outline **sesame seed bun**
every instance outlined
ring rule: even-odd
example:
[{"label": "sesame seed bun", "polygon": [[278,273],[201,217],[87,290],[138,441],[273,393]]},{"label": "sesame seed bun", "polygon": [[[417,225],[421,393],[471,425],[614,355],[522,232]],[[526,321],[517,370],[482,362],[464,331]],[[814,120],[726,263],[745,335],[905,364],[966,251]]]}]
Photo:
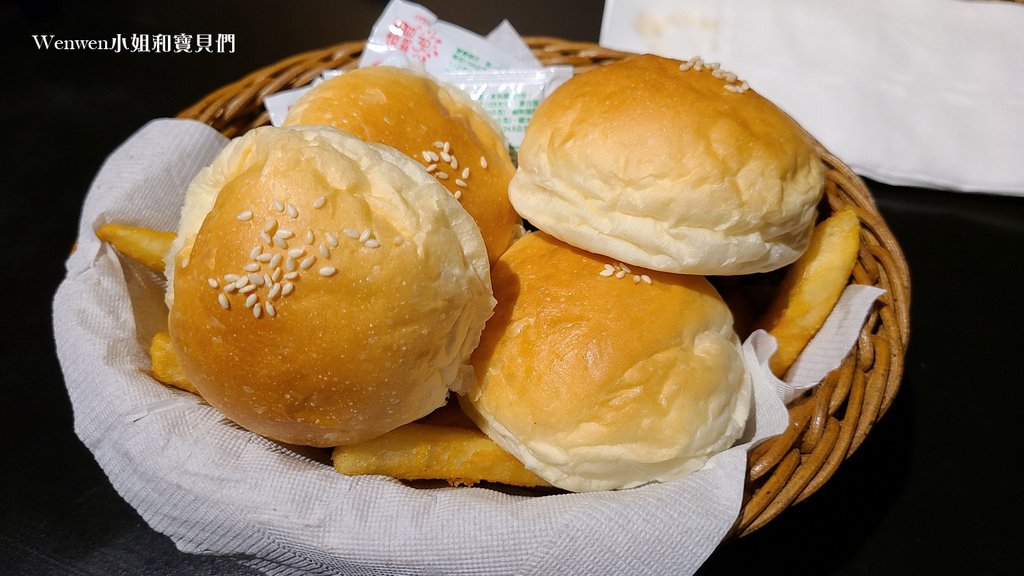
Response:
[{"label": "sesame seed bun", "polygon": [[300,445],[331,446],[362,441],[421,417],[444,404],[449,389],[459,390],[471,373],[467,363],[493,306],[486,252],[478,228],[457,201],[415,162],[387,147],[365,142],[329,127],[257,128],[232,141],[211,165],[197,176],[188,190],[177,239],[169,257],[169,333],[183,371],[205,400],[243,427],[276,440]]},{"label": "sesame seed bun", "polygon": [[[456,88],[404,69],[383,66],[352,70],[322,83],[310,90],[290,110],[283,125],[327,125],[347,131],[364,140],[391,146],[425,166],[435,165],[432,172],[474,218],[480,228],[492,263],[522,231],[522,222],[508,200],[508,186],[515,169],[510,157],[506,140],[497,125],[481,107]],[[454,156],[454,162],[446,160],[444,156]]]},{"label": "sesame seed bun", "polygon": [[705,278],[652,271],[629,266],[571,247],[540,231],[519,239],[491,269],[498,305],[471,360],[478,379],[459,400],[466,412],[485,433],[550,484],[572,491],[615,489],[677,478],[700,468],[710,456],[731,446],[742,432],[750,410],[751,390],[729,309]]},{"label": "sesame seed bun", "polygon": [[594,68],[567,81],[539,106],[527,130],[519,152],[519,168],[508,192],[515,208],[528,222],[568,243],[630,263],[668,272],[708,275],[745,274],[772,270],[793,262],[806,248],[824,183],[824,171],[810,138],[790,117],[734,77],[702,65],[682,70],[680,61],[645,55]]}]

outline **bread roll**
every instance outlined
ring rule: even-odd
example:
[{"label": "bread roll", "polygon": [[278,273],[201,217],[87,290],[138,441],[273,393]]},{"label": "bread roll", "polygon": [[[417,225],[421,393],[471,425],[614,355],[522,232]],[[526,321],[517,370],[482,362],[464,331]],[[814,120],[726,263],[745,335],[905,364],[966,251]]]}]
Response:
[{"label": "bread roll", "polygon": [[614,489],[677,478],[700,468],[710,456],[732,445],[744,428],[750,408],[751,390],[729,309],[704,277],[660,273],[629,266],[571,247],[539,231],[518,240],[491,269],[498,304],[472,359],[478,381],[459,399],[465,411],[489,437],[554,486],[574,491]]},{"label": "bread roll", "polygon": [[332,446],[363,441],[421,417],[444,403],[449,389],[459,390],[471,372],[466,363],[493,308],[486,252],[478,228],[457,201],[415,162],[387,147],[367,143],[327,126],[289,129],[263,127],[236,139],[190,184],[169,266],[169,332],[184,373],[208,402],[243,427],[276,440],[308,446]]},{"label": "bread roll", "polygon": [[708,275],[745,274],[768,271],[793,262],[806,248],[824,183],[824,171],[810,138],[790,117],[728,73],[702,65],[683,70],[679,61],[646,55],[591,69],[566,82],[539,106],[527,130],[519,152],[519,168],[511,184],[510,195],[514,207],[530,223],[572,245],[629,263],[668,272]]},{"label": "bread roll", "polygon": [[522,222],[508,201],[508,186],[514,171],[504,136],[494,122],[481,107],[455,88],[407,70],[391,67],[374,67],[349,71],[314,87],[292,106],[284,125],[329,125],[349,132],[364,140],[389,145],[431,169],[432,174],[462,203],[480,227],[492,263],[522,231]]}]

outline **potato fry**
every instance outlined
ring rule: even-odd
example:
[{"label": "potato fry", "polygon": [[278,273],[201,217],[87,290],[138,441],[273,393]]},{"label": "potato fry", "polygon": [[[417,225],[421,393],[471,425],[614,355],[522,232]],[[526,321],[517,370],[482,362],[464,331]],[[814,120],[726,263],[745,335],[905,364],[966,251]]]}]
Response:
[{"label": "potato fry", "polygon": [[171,344],[169,334],[165,332],[159,332],[154,337],[151,343],[150,350],[152,374],[155,379],[163,384],[178,388],[199,395],[198,391],[185,375],[181,369]]},{"label": "potato fry", "polygon": [[404,480],[442,479],[453,485],[472,485],[482,481],[529,487],[549,485],[479,430],[455,426],[438,426],[415,423],[410,423],[371,440],[355,445],[336,447],[333,452],[334,467],[338,472],[348,475],[381,474]]},{"label": "potato fry", "polygon": [[815,335],[831,312],[847,284],[858,254],[860,223],[856,213],[849,208],[835,213],[817,225],[812,235],[808,249],[787,271],[776,295],[766,312],[759,320],[757,327],[765,329],[778,340],[778,350],[770,361],[771,370],[780,377],[786,372],[810,340]]},{"label": "potato fry", "polygon": [[176,234],[171,232],[162,232],[146,228],[126,226],[117,224],[105,224],[96,231],[96,235],[102,240],[111,244],[118,251],[157,273],[163,274],[165,270],[163,257],[169,251]]}]

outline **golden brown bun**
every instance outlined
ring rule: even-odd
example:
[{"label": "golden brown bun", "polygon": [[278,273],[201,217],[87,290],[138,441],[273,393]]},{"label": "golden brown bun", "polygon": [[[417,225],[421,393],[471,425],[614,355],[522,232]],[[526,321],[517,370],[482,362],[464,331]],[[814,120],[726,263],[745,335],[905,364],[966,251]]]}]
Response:
[{"label": "golden brown bun", "polygon": [[754,91],[736,92],[721,74],[706,68],[681,71],[679,61],[645,55],[585,71],[561,86],[537,108],[519,151],[519,169],[510,187],[510,200],[521,215],[532,224],[570,244],[632,264],[670,272],[707,275],[745,274],[772,270],[792,262],[805,250],[824,182],[823,167],[808,136],[792,119]]},{"label": "golden brown bun", "polygon": [[[188,191],[171,268],[169,332],[183,370],[205,400],[241,426],[274,439],[300,445],[331,446],[362,441],[424,416],[443,404],[449,389],[459,390],[471,373],[466,362],[493,307],[485,248],[475,224],[449,193],[412,161],[393,150],[326,127],[287,128],[258,128],[231,142],[214,163],[195,178]],[[230,274],[252,279],[241,287],[229,287]]]},{"label": "golden brown bun", "polygon": [[[539,231],[517,241],[491,269],[498,304],[472,359],[478,382],[459,399],[464,409],[485,433],[552,485],[575,491],[614,489],[680,477],[701,467],[711,455],[729,447],[741,434],[749,412],[751,390],[728,308],[704,277],[668,274],[631,267],[620,275],[617,261],[573,248]],[[607,264],[617,271],[602,277]]]},{"label": "golden brown bun", "polygon": [[[306,93],[289,111],[284,125],[329,125],[349,132],[364,140],[391,146],[424,165],[437,164],[433,173],[452,194],[459,194],[459,200],[479,225],[492,263],[508,247],[521,230],[522,222],[508,200],[508,186],[515,170],[503,135],[484,110],[458,90],[416,73],[393,67],[375,67],[353,70],[326,81]],[[450,154],[455,157],[456,169],[446,160],[426,161],[424,151],[440,155],[443,151],[434,145],[448,141]],[[468,178],[462,178],[463,171],[469,168]]]}]

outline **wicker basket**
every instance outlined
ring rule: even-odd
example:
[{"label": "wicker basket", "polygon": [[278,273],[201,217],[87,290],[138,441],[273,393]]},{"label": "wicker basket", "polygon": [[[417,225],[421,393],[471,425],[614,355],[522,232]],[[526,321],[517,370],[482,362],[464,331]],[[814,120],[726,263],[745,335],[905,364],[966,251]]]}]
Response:
[{"label": "wicker basket", "polygon": [[[860,253],[850,281],[887,290],[871,313],[850,356],[821,385],[789,407],[790,425],[785,433],[758,446],[749,456],[747,487],[741,514],[730,535],[741,536],[755,531],[791,505],[810,496],[829,479],[843,461],[855,451],[891,403],[899,387],[909,332],[909,273],[904,257],[863,182],[844,164],[819,145],[819,151],[827,167],[826,201],[833,209],[854,206],[862,222]],[[294,56],[254,72],[213,92],[178,115],[207,123],[231,138],[268,122],[262,99],[276,92],[308,84],[325,70],[355,68],[364,42],[350,42]],[[526,39],[536,56],[546,64],[571,64],[579,70],[622,59],[630,54],[608,50],[591,43],[571,42],[553,38],[534,37]]]}]

